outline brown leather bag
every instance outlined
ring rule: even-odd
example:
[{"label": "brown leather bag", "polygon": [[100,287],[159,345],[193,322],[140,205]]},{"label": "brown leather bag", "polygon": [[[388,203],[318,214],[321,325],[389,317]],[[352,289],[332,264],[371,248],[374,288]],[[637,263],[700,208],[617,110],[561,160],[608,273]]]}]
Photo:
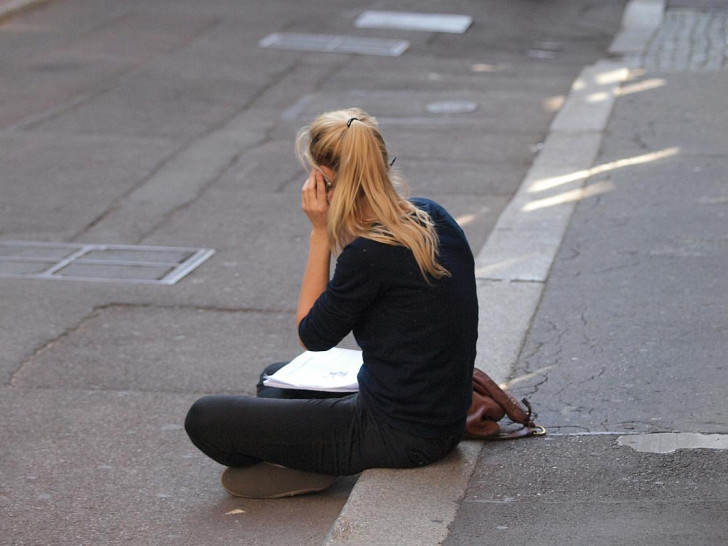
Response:
[{"label": "brown leather bag", "polygon": [[[482,370],[475,368],[473,374],[473,401],[467,413],[465,437],[470,439],[501,440],[533,436],[545,435],[546,430],[533,422],[531,405],[525,397],[520,402],[507,392],[502,389]],[[498,421],[506,416],[515,423],[522,425],[518,430],[502,432]]]}]

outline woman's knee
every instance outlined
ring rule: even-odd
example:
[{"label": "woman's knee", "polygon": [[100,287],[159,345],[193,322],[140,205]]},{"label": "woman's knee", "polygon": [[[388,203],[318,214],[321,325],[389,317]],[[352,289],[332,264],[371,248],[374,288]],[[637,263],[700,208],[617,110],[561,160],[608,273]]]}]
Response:
[{"label": "woman's knee", "polygon": [[201,398],[194,402],[188,411],[184,424],[187,434],[193,441],[202,438],[205,431],[209,431],[215,420],[215,413],[214,409],[216,396],[212,395],[208,395]]}]

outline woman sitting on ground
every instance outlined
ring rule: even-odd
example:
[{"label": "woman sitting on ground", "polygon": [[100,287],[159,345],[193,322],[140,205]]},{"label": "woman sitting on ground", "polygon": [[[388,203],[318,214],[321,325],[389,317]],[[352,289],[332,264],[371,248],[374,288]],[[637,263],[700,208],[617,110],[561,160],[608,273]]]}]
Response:
[{"label": "woman sitting on ground", "polygon": [[[190,408],[185,425],[192,442],[211,458],[228,467],[223,474],[223,485],[230,494],[247,497],[270,498],[323,490],[338,476],[355,474],[369,468],[403,468],[427,465],[453,451],[463,436],[467,411],[471,402],[478,315],[473,256],[462,230],[442,207],[429,199],[404,199],[397,191],[398,178],[390,167],[389,155],[375,119],[358,108],[325,113],[298,134],[297,153],[312,171],[302,188],[302,207],[311,224],[308,258],[299,298],[297,320],[300,343],[308,350],[323,351],[334,347],[351,331],[362,351],[364,361],[358,376],[359,392],[344,397],[291,399],[289,394],[263,389],[259,397],[216,395],[203,397]],[[329,271],[331,251],[338,256],[332,278]]]}]

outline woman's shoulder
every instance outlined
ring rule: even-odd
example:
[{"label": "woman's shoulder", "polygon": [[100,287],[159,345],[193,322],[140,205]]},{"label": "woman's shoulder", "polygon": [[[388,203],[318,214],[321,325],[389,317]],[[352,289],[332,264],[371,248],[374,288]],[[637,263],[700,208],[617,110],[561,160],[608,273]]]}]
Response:
[{"label": "woman's shoulder", "polygon": [[429,214],[429,215],[436,223],[444,221],[449,223],[451,222],[455,222],[453,218],[443,206],[436,202],[430,199],[421,197],[414,197],[409,199],[410,203],[419,209]]},{"label": "woman's shoulder", "polygon": [[430,217],[436,226],[436,229],[441,236],[447,234],[457,239],[468,242],[464,232],[458,223],[442,205],[430,199],[417,197],[409,200],[413,205],[429,214]]},{"label": "woman's shoulder", "polygon": [[434,211],[444,210],[444,208],[438,203],[430,199],[422,197],[412,197],[408,200],[416,207],[429,212],[429,210],[436,210]]}]

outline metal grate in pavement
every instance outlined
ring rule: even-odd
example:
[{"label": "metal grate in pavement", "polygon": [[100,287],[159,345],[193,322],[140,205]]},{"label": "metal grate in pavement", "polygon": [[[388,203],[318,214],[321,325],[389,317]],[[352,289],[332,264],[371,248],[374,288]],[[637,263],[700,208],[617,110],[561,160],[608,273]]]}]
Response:
[{"label": "metal grate in pavement", "polygon": [[82,244],[8,241],[0,241],[0,277],[109,282],[173,285],[190,273],[213,255],[215,251],[211,249],[151,246]]},{"label": "metal grate in pavement", "polygon": [[407,30],[424,31],[462,34],[472,25],[472,17],[464,15],[429,13],[403,12],[368,10],[362,13],[355,21],[355,26],[359,28],[389,28]]},{"label": "metal grate in pavement", "polygon": [[364,37],[328,35],[293,33],[273,33],[260,40],[258,45],[263,48],[269,48],[293,50],[353,54],[384,56],[400,56],[409,46],[409,42],[404,40],[368,38]]}]

